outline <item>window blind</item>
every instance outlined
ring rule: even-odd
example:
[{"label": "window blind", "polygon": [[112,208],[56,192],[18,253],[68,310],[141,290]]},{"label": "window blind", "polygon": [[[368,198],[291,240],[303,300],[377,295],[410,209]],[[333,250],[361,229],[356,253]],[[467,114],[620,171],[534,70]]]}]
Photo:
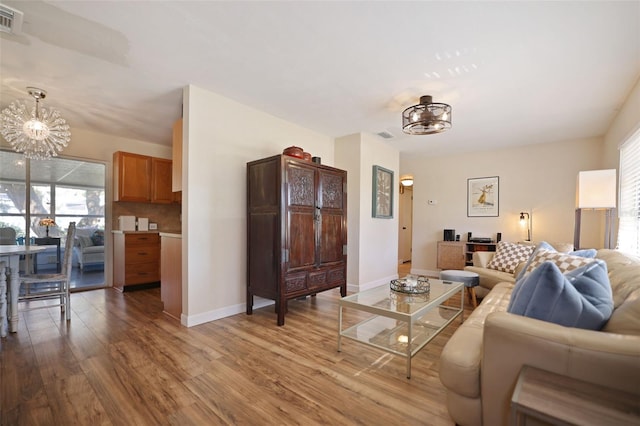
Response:
[{"label": "window blind", "polygon": [[622,251],[640,256],[640,131],[637,131],[628,141],[624,143],[620,149],[620,192],[619,215],[618,249]]}]

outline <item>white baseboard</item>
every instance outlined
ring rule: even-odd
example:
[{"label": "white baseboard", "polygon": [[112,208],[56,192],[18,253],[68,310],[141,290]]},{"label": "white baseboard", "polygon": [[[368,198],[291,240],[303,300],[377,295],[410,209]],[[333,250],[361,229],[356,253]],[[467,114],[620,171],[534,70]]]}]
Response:
[{"label": "white baseboard", "polygon": [[[241,313],[246,312],[246,303],[229,306],[202,313],[189,316],[182,314],[181,317],[181,324],[187,327],[190,327],[220,319]],[[255,296],[254,301],[253,309],[258,309],[267,306],[276,304],[274,300],[266,299]]]}]

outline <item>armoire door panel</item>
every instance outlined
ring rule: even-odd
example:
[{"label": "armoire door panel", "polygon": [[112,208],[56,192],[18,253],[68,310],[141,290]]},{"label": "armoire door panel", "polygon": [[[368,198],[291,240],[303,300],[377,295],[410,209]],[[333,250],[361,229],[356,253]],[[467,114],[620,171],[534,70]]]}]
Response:
[{"label": "armoire door panel", "polygon": [[248,183],[249,187],[248,196],[248,207],[251,209],[260,209],[270,207],[278,207],[279,182],[278,178],[279,170],[278,164],[274,162],[258,164],[248,170]]},{"label": "armoire door panel", "polygon": [[249,284],[254,292],[259,295],[264,296],[275,293],[280,255],[277,251],[277,214],[254,214],[249,216],[250,227],[251,231],[249,238],[249,257],[256,260],[249,264],[248,277]]},{"label": "armoire door panel", "polygon": [[319,207],[324,208],[343,209],[343,184],[344,182],[342,174],[338,174],[325,171],[319,171]]},{"label": "armoire door panel", "polygon": [[343,259],[343,231],[342,227],[343,219],[343,215],[322,214],[322,229],[320,245],[320,262],[323,263],[339,261]]},{"label": "armoire door panel", "polygon": [[314,216],[312,211],[305,212],[289,211],[289,239],[288,243],[289,249],[289,269],[310,266],[314,264],[315,260],[314,223]]},{"label": "armoire door panel", "polygon": [[287,169],[288,197],[288,206],[315,206],[316,193],[315,188],[315,173],[314,169],[293,165],[289,162]]}]

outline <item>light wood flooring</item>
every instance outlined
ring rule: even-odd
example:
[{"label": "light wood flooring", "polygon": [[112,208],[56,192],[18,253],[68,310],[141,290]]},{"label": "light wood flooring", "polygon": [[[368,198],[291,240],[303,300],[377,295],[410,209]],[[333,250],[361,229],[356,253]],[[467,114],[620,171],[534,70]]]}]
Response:
[{"label": "light wood flooring", "polygon": [[[285,326],[277,327],[273,306],[255,310],[253,315],[241,314],[187,329],[163,314],[158,289],[120,293],[110,288],[72,294],[72,319],[68,324],[61,319],[59,307],[21,313],[18,332],[0,340],[0,425],[215,425],[219,424],[240,425],[454,425],[446,410],[444,389],[438,378],[439,356],[443,346],[460,323],[458,319],[414,357],[411,380],[405,377],[405,359],[344,339],[342,352],[337,352],[338,307],[339,291],[335,289],[312,297],[290,302]],[[360,313],[345,311],[345,322],[356,322]]]}]

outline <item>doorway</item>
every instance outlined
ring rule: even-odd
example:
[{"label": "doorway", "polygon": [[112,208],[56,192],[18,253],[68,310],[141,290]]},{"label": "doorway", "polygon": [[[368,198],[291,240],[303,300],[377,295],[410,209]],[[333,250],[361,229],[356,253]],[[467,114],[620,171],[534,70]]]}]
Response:
[{"label": "doorway", "polygon": [[410,267],[412,252],[412,223],[413,201],[413,186],[401,186],[399,200],[399,236],[398,247],[399,265],[408,265]]}]

